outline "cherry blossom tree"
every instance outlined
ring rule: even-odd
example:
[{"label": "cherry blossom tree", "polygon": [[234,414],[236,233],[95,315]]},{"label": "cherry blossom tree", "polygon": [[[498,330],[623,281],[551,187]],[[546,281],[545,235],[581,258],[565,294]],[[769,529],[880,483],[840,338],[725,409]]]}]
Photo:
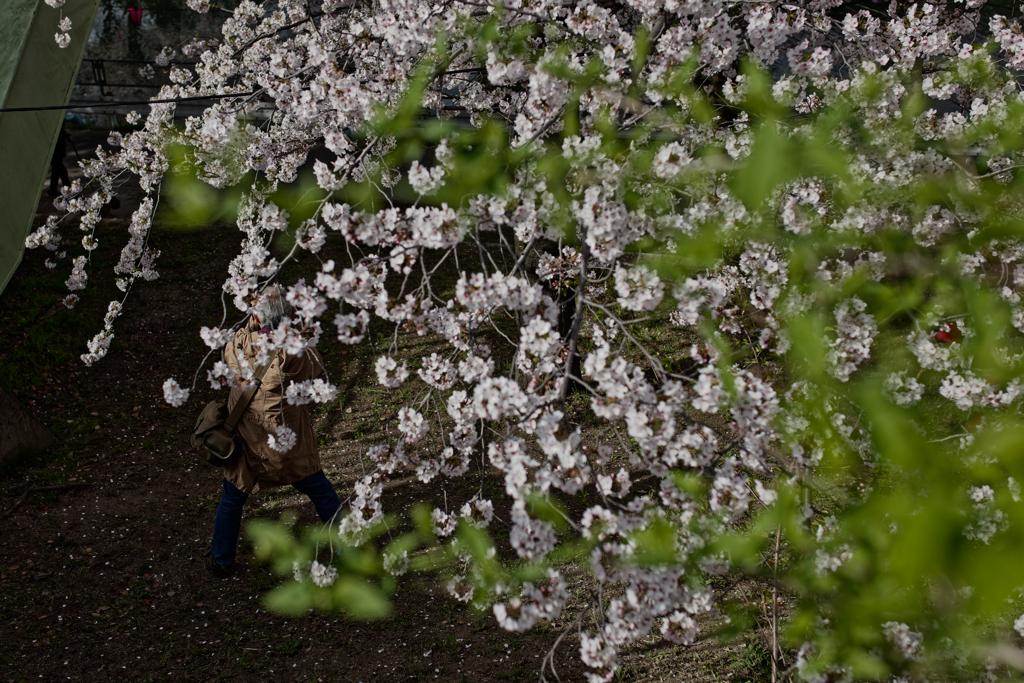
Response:
[{"label": "cherry blossom tree", "polygon": [[[272,600],[284,608],[339,607],[369,617],[385,609],[371,577],[445,565],[452,596],[491,611],[503,628],[519,632],[559,616],[570,598],[579,599],[579,652],[592,682],[612,680],[621,649],[656,631],[672,643],[694,643],[701,615],[716,615],[740,627],[765,606],[745,604],[729,590],[738,576],[764,580],[771,590],[773,680],[991,679],[1020,660],[1007,639],[1020,632],[1021,540],[1020,378],[1024,252],[1020,239],[1024,104],[1015,70],[1024,64],[1024,32],[1011,10],[974,0],[917,3],[654,1],[609,2],[410,0],[243,3],[224,22],[222,40],[175,47],[198,64],[175,68],[157,99],[210,96],[217,102],[178,128],[171,104],[157,104],[135,133],[110,136],[119,151],[100,155],[56,203],[61,211],[27,240],[72,261],[67,306],[85,285],[100,212],[123,177],[137,177],[148,197],[134,214],[116,273],[121,291],[158,274],[149,230],[167,171],[188,172],[215,189],[241,188],[236,221],[244,240],[223,284],[240,322],[263,288],[300,249],[317,256],[318,273],[285,286],[294,312],[262,349],[302,354],[328,331],[344,344],[363,344],[370,328],[394,330],[374,369],[381,386],[417,386],[388,442],[368,451],[369,474],[357,483],[331,544],[369,549],[371,570],[344,552],[326,556],[266,525],[253,533],[296,579]],[[412,472],[428,484],[482,472],[501,473],[505,499],[477,496],[457,508],[419,510],[414,531],[383,544],[385,482]],[[301,211],[274,199],[310,165],[316,188]],[[116,301],[82,361],[92,364],[105,356],[124,302]],[[418,360],[398,357],[406,335],[433,335],[446,350]],[[336,388],[322,381],[287,388],[292,403],[335,401]],[[588,569],[595,589],[575,596],[563,573],[570,560]],[[235,329],[227,317],[199,333],[215,355]],[[498,509],[508,510],[509,548],[498,548],[487,530]],[[248,381],[215,360],[207,375],[213,387]],[[168,378],[163,389],[170,404],[183,405],[192,388]],[[275,258],[270,246],[282,233],[295,237],[290,254]],[[450,294],[436,284],[444,267],[459,273]],[[341,245],[344,259],[318,260],[327,242]],[[791,616],[780,625],[780,593],[790,596]],[[267,102],[274,115],[258,126],[252,115]],[[295,435],[284,425],[274,441],[284,448]],[[658,345],[651,334],[691,341]],[[81,256],[68,235],[83,231]]]}]

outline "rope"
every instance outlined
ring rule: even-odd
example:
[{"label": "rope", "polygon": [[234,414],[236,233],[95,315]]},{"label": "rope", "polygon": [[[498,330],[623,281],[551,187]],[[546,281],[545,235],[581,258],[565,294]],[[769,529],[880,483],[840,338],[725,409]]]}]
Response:
[{"label": "rope", "polygon": [[237,93],[176,98],[149,100],[98,102],[86,104],[71,104],[60,106],[5,108],[0,109],[0,113],[80,109],[98,107],[137,105],[147,105],[167,103],[173,103],[249,96],[255,94],[259,91]]}]

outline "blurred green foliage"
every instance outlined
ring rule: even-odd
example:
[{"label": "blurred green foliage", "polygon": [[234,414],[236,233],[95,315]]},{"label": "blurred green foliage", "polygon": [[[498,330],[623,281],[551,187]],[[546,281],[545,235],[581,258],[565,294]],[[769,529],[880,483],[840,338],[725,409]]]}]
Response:
[{"label": "blurred green foliage", "polygon": [[[747,68],[748,96],[735,112],[750,116],[753,141],[751,155],[733,165],[713,146],[703,151],[695,170],[677,179],[681,194],[689,183],[723,182],[757,219],[729,231],[712,219],[690,234],[664,234],[644,243],[663,275],[677,281],[734,258],[752,240],[767,242],[788,254],[787,295],[800,295],[805,306],[778,314],[792,351],[773,359],[787,378],[779,393],[800,385],[814,390],[792,396],[789,407],[809,420],[798,439],[809,449],[820,448],[823,459],[813,472],[791,465],[780,448],[776,503],[713,533],[654,516],[646,527],[631,534],[639,565],[683,565],[696,585],[706,580],[701,561],[725,556],[736,573],[780,587],[794,604],[783,633],[789,648],[811,644],[805,674],[843,669],[858,680],[877,680],[899,672],[956,679],[976,678],[996,644],[1009,640],[1024,581],[1024,508],[1006,485],[1009,477],[1024,482],[1024,428],[1016,404],[964,411],[932,397],[907,408],[887,399],[885,378],[908,366],[906,339],[916,321],[954,318],[969,321],[973,334],[964,340],[962,354],[974,374],[999,385],[1021,378],[1021,340],[1010,324],[1012,306],[997,293],[994,279],[962,272],[957,257],[990,240],[1021,239],[1024,223],[1013,207],[1024,189],[1024,174],[1005,180],[984,176],[986,157],[1024,149],[1024,105],[1014,105],[983,151],[964,159],[968,168],[918,177],[910,187],[889,187],[852,173],[854,154],[870,151],[877,142],[857,111],[843,100],[815,115],[795,118],[772,100],[769,77]],[[530,500],[530,513],[559,527],[563,543],[545,563],[511,563],[500,560],[489,532],[462,521],[453,543],[437,546],[426,508],[416,509],[411,530],[385,547],[383,523],[357,548],[309,531],[296,538],[285,523],[249,525],[261,558],[272,559],[282,576],[292,573],[292,563],[330,557],[340,576],[331,588],[290,582],[268,595],[267,604],[278,610],[341,609],[366,619],[387,614],[394,579],[384,570],[384,553],[407,553],[413,570],[442,571],[470,582],[479,608],[540,576],[551,561],[582,561],[596,544],[566,529],[561,503],[548,497]],[[570,178],[560,142],[579,128],[573,104],[599,74],[558,71],[573,84],[560,135],[512,149],[506,129],[492,122],[471,130],[441,123],[419,124],[421,87],[443,64],[422,67],[405,107],[372,123],[372,135],[396,138],[390,161],[395,167],[419,158],[444,137],[454,152],[444,190],[419,201],[460,206],[479,194],[499,194],[523,167],[543,178],[564,212],[567,239],[572,239],[569,203],[588,178]],[[954,236],[940,247],[923,247],[892,225],[871,233],[818,230],[798,236],[780,226],[774,207],[779,190],[795,179],[814,177],[826,185],[835,215],[863,201],[901,203],[922,215],[930,206],[956,206],[981,215],[977,233]],[[721,107],[693,85],[690,64],[679,71],[679,89],[690,105],[622,131],[607,121],[601,151],[611,159],[626,156],[637,139],[651,152],[632,159],[624,185],[645,183],[653,154],[672,137],[654,134],[675,117],[708,122]],[[828,373],[834,307],[852,297],[860,298],[879,323],[873,359],[845,382]],[[863,268],[835,287],[816,277],[817,264],[852,250],[882,252],[893,266],[885,279],[871,278]],[[988,485],[998,492],[993,506],[1006,515],[986,543],[968,537],[977,512],[968,490]],[[890,621],[909,625],[924,638],[919,659],[908,659],[886,640],[881,627]],[[925,101],[910,96],[891,133],[912,148],[925,147],[913,124]],[[707,485],[700,472],[678,471],[677,482],[701,512],[708,512]],[[723,351],[722,369],[752,351],[707,326],[701,330],[709,345]],[[626,200],[654,214],[675,212],[682,200],[673,194],[636,194]],[[841,435],[830,416],[837,409],[857,418],[867,454]],[[343,190],[344,199],[371,209],[374,177]],[[677,540],[688,533],[710,534],[711,542],[681,557]],[[822,570],[822,554],[839,553],[845,558],[838,568]],[[860,98],[886,86],[867,78]],[[725,605],[743,626],[743,604]],[[918,374],[936,385],[940,375],[926,368]],[[776,532],[782,540],[781,558],[773,551]],[[298,219],[300,200],[285,203]],[[819,535],[827,517],[832,527]]]}]

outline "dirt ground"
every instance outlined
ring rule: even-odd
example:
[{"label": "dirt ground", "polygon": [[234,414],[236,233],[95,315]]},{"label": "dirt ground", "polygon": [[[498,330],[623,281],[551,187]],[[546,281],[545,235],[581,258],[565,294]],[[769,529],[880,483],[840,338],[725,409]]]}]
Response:
[{"label": "dirt ground", "polygon": [[[237,574],[227,582],[214,579],[203,567],[219,493],[220,472],[198,461],[187,445],[187,435],[201,406],[216,396],[201,376],[188,406],[174,410],[163,402],[161,385],[168,376],[188,385],[205,355],[198,328],[221,321],[220,284],[242,235],[231,225],[187,231],[156,227],[150,243],[161,251],[158,281],[137,283],[127,300],[109,356],[90,368],[78,361],[88,338],[101,329],[107,301],[117,296],[112,268],[127,237],[127,223],[141,193],[127,184],[122,190],[122,207],[101,223],[87,290],[74,311],[62,307],[68,261],[49,272],[44,250],[30,251],[0,299],[0,323],[9,334],[0,354],[0,377],[57,437],[55,447],[0,464],[0,515],[12,507],[28,486],[76,485],[66,489],[32,494],[0,526],[0,681],[126,680],[345,681],[432,680],[460,682],[537,680],[541,660],[575,615],[572,603],[561,620],[523,635],[502,632],[490,614],[478,615],[447,596],[438,577],[406,577],[394,598],[394,615],[376,622],[358,622],[337,614],[285,618],[265,611],[260,598],[281,580],[254,560],[249,542],[241,543]],[[341,347],[326,333],[322,351],[340,393],[338,403],[313,412],[325,471],[344,499],[361,470],[360,453],[377,438],[395,399],[370,381],[375,353],[372,340],[358,347]],[[764,680],[764,648],[755,642],[722,646],[710,635],[688,648],[670,646],[654,635],[624,653],[619,681],[667,681]],[[306,524],[316,521],[310,502],[289,488],[259,492],[247,502],[247,518],[274,519],[293,509]],[[409,477],[387,487],[385,508],[401,512],[414,500],[449,501],[460,493],[438,480],[428,487]],[[562,681],[584,681],[575,629],[558,646],[555,662]],[[73,131],[81,153],[103,141],[105,132]],[[69,257],[80,253],[74,226],[66,232]],[[316,262],[308,257],[293,266],[295,277],[313,269]],[[40,223],[53,207],[44,192],[37,219]]]}]

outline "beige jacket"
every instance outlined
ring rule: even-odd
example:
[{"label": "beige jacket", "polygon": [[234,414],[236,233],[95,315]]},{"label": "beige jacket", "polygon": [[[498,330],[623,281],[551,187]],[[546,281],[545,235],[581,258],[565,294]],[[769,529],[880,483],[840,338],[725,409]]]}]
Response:
[{"label": "beige jacket", "polygon": [[[291,382],[300,382],[318,377],[323,373],[322,359],[316,351],[311,350],[300,356],[291,356],[279,351],[264,377],[260,386],[238,424],[237,430],[243,441],[242,455],[224,468],[224,477],[242,492],[251,493],[257,480],[261,488],[291,484],[317,472],[321,469],[317,445],[306,406],[289,405],[285,398],[285,391]],[[226,364],[237,373],[241,373],[239,358],[244,357],[250,368],[257,368],[253,343],[260,334],[259,329],[251,319],[248,324],[237,332],[232,342],[227,345],[224,354]],[[297,437],[296,444],[290,451],[282,453],[268,447],[268,437],[282,424],[294,431]],[[232,409],[241,396],[241,389],[231,388],[228,400],[228,411]]]}]

